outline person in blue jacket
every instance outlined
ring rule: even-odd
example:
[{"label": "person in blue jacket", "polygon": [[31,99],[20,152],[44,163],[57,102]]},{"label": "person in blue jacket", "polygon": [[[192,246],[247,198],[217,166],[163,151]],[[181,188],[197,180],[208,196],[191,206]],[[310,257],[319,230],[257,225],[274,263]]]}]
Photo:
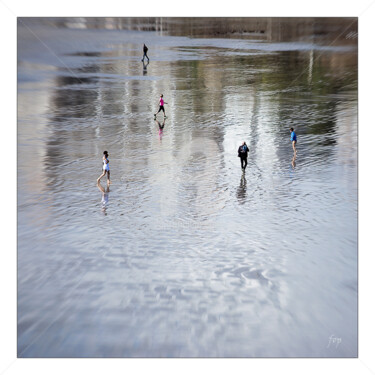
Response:
[{"label": "person in blue jacket", "polygon": [[247,160],[249,149],[245,142],[244,141],[240,147],[239,145],[238,153],[238,157],[240,157],[241,161],[241,168],[245,171],[247,164]]},{"label": "person in blue jacket", "polygon": [[296,147],[297,141],[297,137],[293,127],[290,128],[291,136],[292,146],[295,154],[296,153],[297,153]]}]

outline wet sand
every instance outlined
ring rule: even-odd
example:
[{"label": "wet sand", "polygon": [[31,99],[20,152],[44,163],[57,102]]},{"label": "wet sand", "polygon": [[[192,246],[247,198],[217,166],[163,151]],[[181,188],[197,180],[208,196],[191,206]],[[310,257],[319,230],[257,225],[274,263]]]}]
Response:
[{"label": "wet sand", "polygon": [[[122,27],[88,28],[29,20],[26,26],[19,23],[18,52],[18,357],[355,357],[357,353],[357,56],[356,43],[338,43],[332,30],[318,39],[290,36],[291,40],[267,39],[268,31],[244,37],[213,35],[187,35],[188,23],[179,31],[139,31]],[[101,171],[103,150],[109,151],[112,184],[108,193],[98,189],[95,182]],[[153,118],[161,92],[165,96],[167,117],[162,134]],[[248,168],[243,176],[236,150],[244,139],[250,148]],[[298,138],[298,154],[294,164],[288,127],[295,126]],[[149,46],[150,64],[141,64],[143,42]],[[338,346],[328,344],[332,333],[343,340]]]}]

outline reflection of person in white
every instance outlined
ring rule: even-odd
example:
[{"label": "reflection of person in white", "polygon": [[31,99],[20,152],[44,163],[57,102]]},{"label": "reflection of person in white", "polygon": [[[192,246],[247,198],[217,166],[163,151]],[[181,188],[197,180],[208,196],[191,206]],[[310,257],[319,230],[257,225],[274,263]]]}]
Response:
[{"label": "reflection of person in white", "polygon": [[99,177],[97,180],[98,185],[99,184],[102,177],[104,177],[107,173],[107,184],[108,186],[111,182],[110,181],[110,173],[109,164],[108,153],[109,152],[105,151],[103,153],[103,172]]},{"label": "reflection of person in white", "polygon": [[107,204],[108,206],[109,192],[109,186],[105,189],[98,183],[97,185],[99,189],[102,193],[102,201],[101,199],[102,207],[102,211],[105,215],[106,214]]},{"label": "reflection of person in white", "polygon": [[154,116],[155,118],[157,114],[162,110],[164,114],[164,117],[166,117],[164,106],[164,104],[169,104],[165,102],[164,103],[163,94],[161,94],[160,97],[159,104],[159,108],[158,112],[154,114]]}]

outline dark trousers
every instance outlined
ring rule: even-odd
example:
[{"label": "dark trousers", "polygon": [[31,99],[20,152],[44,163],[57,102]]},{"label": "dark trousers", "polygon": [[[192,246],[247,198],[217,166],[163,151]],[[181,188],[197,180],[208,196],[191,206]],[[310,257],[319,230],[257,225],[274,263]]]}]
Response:
[{"label": "dark trousers", "polygon": [[142,59],[143,62],[144,60],[144,58],[147,57],[148,62],[149,60],[149,59],[147,55],[147,51],[146,53],[145,51]]},{"label": "dark trousers", "polygon": [[159,110],[158,110],[157,114],[162,110],[165,115],[165,113],[164,106],[159,106]]},{"label": "dark trousers", "polygon": [[241,158],[241,165],[242,169],[246,169],[247,163],[247,158],[243,157],[245,158],[241,157],[240,160]]}]

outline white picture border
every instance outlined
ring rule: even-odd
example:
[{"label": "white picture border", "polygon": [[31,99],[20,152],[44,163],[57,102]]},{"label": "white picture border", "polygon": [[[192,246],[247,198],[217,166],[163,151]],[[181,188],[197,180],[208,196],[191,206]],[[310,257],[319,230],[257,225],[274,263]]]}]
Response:
[{"label": "white picture border", "polygon": [[[289,374],[375,374],[375,359],[373,355],[374,315],[374,249],[372,216],[375,211],[374,203],[373,154],[375,137],[374,132],[375,122],[373,118],[374,98],[374,46],[375,0],[360,1],[333,0],[295,1],[291,0],[247,2],[243,1],[207,2],[192,0],[185,2],[169,1],[90,1],[0,0],[1,76],[1,137],[3,165],[8,165],[10,170],[3,170],[1,213],[2,248],[0,252],[0,375],[25,374],[77,374],[81,373],[100,374],[155,374],[193,374],[198,373],[213,374],[245,373],[270,374],[287,372]],[[178,16],[269,17],[285,16],[300,17],[359,17],[359,199],[359,359],[353,359],[17,359],[17,292],[16,288],[17,266],[17,137],[17,17],[32,17],[59,16],[86,16],[91,17],[116,16],[120,17],[139,16],[174,17]]]}]

